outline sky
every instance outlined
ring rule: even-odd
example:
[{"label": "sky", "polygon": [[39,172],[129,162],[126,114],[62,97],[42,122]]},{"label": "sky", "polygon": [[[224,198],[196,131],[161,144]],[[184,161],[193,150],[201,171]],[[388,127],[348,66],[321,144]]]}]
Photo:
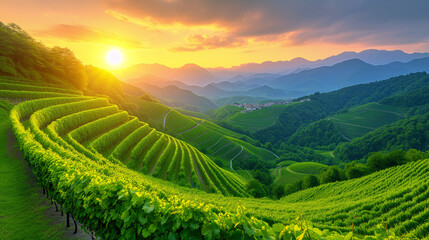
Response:
[{"label": "sky", "polygon": [[179,67],[187,63],[194,63],[204,67],[230,67],[250,62],[281,61],[301,57],[311,60],[315,60],[338,54],[344,51],[360,51],[368,49],[402,50],[406,52],[429,52],[429,1],[423,0],[323,0],[137,0],[0,0],[0,21],[4,23],[16,23],[36,39],[48,46],[58,46],[70,48],[83,63],[105,68],[112,68],[106,60],[106,54],[113,49],[120,51],[124,60],[117,68],[123,68],[140,63],[157,63],[173,67]]}]

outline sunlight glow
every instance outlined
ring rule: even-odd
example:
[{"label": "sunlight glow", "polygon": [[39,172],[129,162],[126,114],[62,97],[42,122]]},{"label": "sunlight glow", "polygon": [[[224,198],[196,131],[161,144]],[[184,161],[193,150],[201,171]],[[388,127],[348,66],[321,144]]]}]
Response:
[{"label": "sunlight glow", "polygon": [[123,59],[122,55],[120,51],[116,49],[112,49],[107,53],[106,58],[107,61],[110,65],[115,66],[119,65],[122,61]]}]

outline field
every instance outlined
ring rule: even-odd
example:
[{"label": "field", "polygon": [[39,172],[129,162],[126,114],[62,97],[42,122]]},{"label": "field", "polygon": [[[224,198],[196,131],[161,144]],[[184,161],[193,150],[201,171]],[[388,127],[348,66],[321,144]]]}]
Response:
[{"label": "field", "polygon": [[280,114],[288,105],[275,105],[273,106],[254,111],[243,113],[240,112],[227,119],[226,122],[234,126],[236,126],[246,130],[252,131],[256,131],[272,126],[275,122]]},{"label": "field", "polygon": [[293,183],[304,179],[308,175],[318,175],[324,170],[328,168],[327,166],[319,163],[309,162],[303,162],[285,161],[280,163],[273,173],[276,179],[275,182],[281,185],[293,184]]},{"label": "field", "polygon": [[[28,91],[10,91],[0,91],[0,97],[16,102],[26,100],[12,109],[10,115],[13,131],[23,153],[38,180],[54,201],[103,239],[165,238],[167,233],[170,238],[208,238],[212,239],[251,238],[261,239],[265,236],[280,240],[282,230],[295,229],[291,234],[296,238],[307,231],[314,236],[330,236],[336,239],[342,239],[346,236],[327,231],[322,232],[311,227],[295,225],[293,219],[303,213],[313,226],[323,229],[340,231],[356,239],[363,239],[362,234],[381,234],[379,229],[388,230],[405,240],[413,236],[424,239],[429,237],[429,224],[426,220],[429,216],[429,181],[427,177],[429,170],[429,160],[422,160],[383,170],[361,178],[323,185],[292,194],[278,201],[267,199],[239,198],[230,196],[244,194],[244,180],[236,174],[222,170],[195,148],[186,143],[154,130],[99,98],[39,93]],[[192,183],[190,187],[182,187],[162,179],[164,169],[171,170]],[[295,171],[315,172],[320,166],[296,165]],[[131,151],[130,160],[118,159],[128,154],[114,154],[115,151]],[[208,194],[201,190],[225,194]],[[228,147],[221,139],[218,144]]]},{"label": "field", "polygon": [[214,156],[229,162],[233,160],[236,161],[245,159],[252,155],[261,159],[274,159],[276,158],[275,154],[271,153],[266,150],[259,148],[239,139],[244,138],[252,140],[248,137],[242,134],[226,129],[207,120],[194,117],[190,117],[182,114],[174,109],[169,109],[160,104],[149,102],[145,102],[145,105],[141,108],[146,110],[145,113],[151,119],[160,123],[164,129],[168,131],[178,138],[190,144],[210,156]]},{"label": "field", "polygon": [[378,103],[370,103],[350,109],[347,113],[337,114],[327,119],[331,120],[341,132],[347,139],[351,139],[362,136],[371,131],[381,126],[403,119],[408,109],[404,108],[391,106],[387,105],[383,105]]},{"label": "field", "polygon": [[329,167],[323,164],[312,162],[302,162],[300,163],[295,163],[287,167],[291,170],[291,171],[299,173],[308,174],[312,174],[316,175],[319,174],[328,168]]}]

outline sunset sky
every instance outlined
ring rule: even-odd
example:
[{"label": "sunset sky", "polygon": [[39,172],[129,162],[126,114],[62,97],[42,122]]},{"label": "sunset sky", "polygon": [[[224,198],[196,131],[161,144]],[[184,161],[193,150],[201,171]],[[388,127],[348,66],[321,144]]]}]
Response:
[{"label": "sunset sky", "polygon": [[387,1],[302,0],[298,1],[264,0],[81,0],[68,1],[57,0],[0,0],[0,20],[4,23],[16,23],[38,40],[49,46],[69,47],[83,63],[108,68],[108,64],[105,56],[109,50],[116,49],[122,53],[124,60],[119,67],[125,67],[139,63],[158,63],[173,67],[179,67],[187,63],[193,63],[206,67],[228,67],[250,62],[289,60],[296,57],[303,57],[310,60],[316,60],[346,51],[359,51],[370,48],[393,50],[399,49],[408,52],[429,52],[429,1],[422,0],[410,1],[395,0]]}]

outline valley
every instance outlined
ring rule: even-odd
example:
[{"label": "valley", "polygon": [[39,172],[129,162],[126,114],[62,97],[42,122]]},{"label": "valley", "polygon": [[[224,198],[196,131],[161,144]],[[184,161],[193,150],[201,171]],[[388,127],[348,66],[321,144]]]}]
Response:
[{"label": "valley", "polygon": [[[179,1],[152,2],[154,8],[140,8],[148,2],[120,2],[99,4],[111,7],[102,11],[110,20],[112,31],[80,25],[62,24],[41,30],[24,30],[17,24],[0,24],[0,184],[0,239],[212,239],[264,239],[268,240],[357,239],[429,239],[429,57],[429,53],[397,50],[356,49],[338,53],[321,44],[330,55],[319,59],[294,56],[291,60],[263,61],[251,60],[250,56],[264,56],[264,50],[276,56],[279,49],[300,39],[305,47],[316,47],[306,41],[300,31],[283,35],[264,35],[279,25],[251,25],[266,17],[260,4],[242,18],[234,5],[229,12],[212,2],[217,8],[204,11],[194,19],[189,5]],[[80,56],[92,56],[102,48],[108,49],[104,65],[83,63]],[[155,8],[173,15],[172,4],[185,12],[182,16],[159,20],[164,14],[149,16]],[[134,28],[132,36],[145,31],[139,41],[121,36]],[[74,48],[95,37],[91,50]],[[41,43],[38,38],[52,37],[59,32],[64,38]],[[126,14],[127,8],[111,9],[127,3],[137,11]],[[136,17],[141,9],[147,11],[144,21]],[[236,22],[236,28],[224,28],[225,21]],[[234,65],[237,56],[246,56],[239,65]],[[208,2],[193,5],[195,12]],[[114,47],[125,40],[127,47]],[[117,28],[116,20],[128,27]],[[266,3],[274,8],[286,5]],[[74,49],[55,46],[64,43]],[[403,43],[385,48],[409,46]],[[223,31],[230,31],[224,36],[215,36]],[[181,41],[171,37],[183,34]],[[164,59],[159,63],[150,63],[154,59]],[[241,49],[238,55],[231,54],[237,48]],[[215,18],[222,11],[222,21]]]}]

